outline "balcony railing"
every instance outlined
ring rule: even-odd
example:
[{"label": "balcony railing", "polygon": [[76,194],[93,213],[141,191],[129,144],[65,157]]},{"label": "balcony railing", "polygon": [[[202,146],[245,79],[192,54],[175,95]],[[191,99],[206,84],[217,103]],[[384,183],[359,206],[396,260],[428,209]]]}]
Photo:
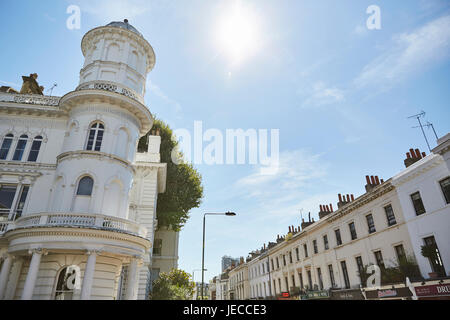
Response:
[{"label": "balcony railing", "polygon": [[8,228],[2,231],[18,228],[22,228],[50,226],[68,226],[92,228],[96,229],[123,232],[131,234],[145,238],[147,234],[147,229],[144,227],[132,221],[115,217],[98,214],[66,213],[43,213],[39,214],[26,215],[13,222],[9,220],[7,227],[2,227],[4,222],[0,222],[0,228]]},{"label": "balcony railing", "polygon": [[52,106],[58,106],[59,104],[60,97],[54,96],[47,96],[35,94],[26,94],[6,93],[0,93],[0,101],[10,102],[39,105]]}]

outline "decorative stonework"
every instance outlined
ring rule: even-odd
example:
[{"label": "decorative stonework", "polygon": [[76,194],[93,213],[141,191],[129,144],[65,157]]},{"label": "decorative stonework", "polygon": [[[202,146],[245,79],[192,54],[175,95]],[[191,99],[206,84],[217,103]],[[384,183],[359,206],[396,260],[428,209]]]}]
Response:
[{"label": "decorative stonework", "polygon": [[141,103],[144,103],[144,100],[133,90],[122,85],[117,83],[105,81],[90,81],[92,82],[84,83],[75,89],[77,91],[93,89],[94,90],[103,90],[118,93],[124,95]]},{"label": "decorative stonework", "polygon": [[55,106],[59,105],[59,103],[60,97],[47,96],[35,95],[30,95],[18,94],[14,96],[14,102],[21,103],[33,104],[42,105]]}]

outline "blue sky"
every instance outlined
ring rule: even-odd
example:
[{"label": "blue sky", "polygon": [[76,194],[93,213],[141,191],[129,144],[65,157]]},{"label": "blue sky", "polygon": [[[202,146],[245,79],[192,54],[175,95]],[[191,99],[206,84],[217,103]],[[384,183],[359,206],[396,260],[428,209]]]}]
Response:
[{"label": "blue sky", "polygon": [[[426,144],[416,122],[406,118],[423,110],[427,113],[424,121],[431,121],[440,137],[450,131],[449,85],[450,63],[450,1],[439,0],[384,1],[378,0],[241,1],[246,24],[252,31],[237,59],[221,39],[220,24],[225,21],[235,1],[196,0],[184,1],[153,1],[135,0],[124,2],[116,0],[84,1],[0,1],[0,16],[2,34],[0,84],[20,88],[22,75],[38,72],[40,84],[48,88],[57,83],[52,95],[62,95],[76,88],[83,58],[80,48],[81,37],[92,28],[126,18],[137,28],[152,45],[156,54],[156,64],[147,81],[146,103],[154,114],[176,128],[193,129],[194,120],[202,121],[204,129],[280,129],[280,169],[277,175],[260,178],[258,165],[197,165],[203,177],[205,196],[201,207],[191,211],[191,218],[180,235],[179,267],[189,272],[201,267],[202,212],[236,211],[237,217],[207,217],[206,280],[220,273],[220,260],[223,255],[244,256],[287,231],[289,225],[300,225],[300,209],[306,218],[308,212],[317,219],[319,204],[337,203],[337,193],[352,193],[358,196],[364,193],[365,175],[378,175],[386,180],[402,169],[405,153],[412,147],[428,152]],[[72,3],[81,8],[81,29],[72,31],[66,28],[67,8]],[[381,10],[381,30],[368,30],[366,8],[377,4]],[[432,130],[425,129],[432,148],[436,145]]]}]

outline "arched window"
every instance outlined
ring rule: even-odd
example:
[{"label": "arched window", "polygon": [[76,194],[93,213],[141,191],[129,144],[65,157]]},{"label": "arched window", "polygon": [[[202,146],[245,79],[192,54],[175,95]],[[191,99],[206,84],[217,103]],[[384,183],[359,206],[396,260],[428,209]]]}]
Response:
[{"label": "arched window", "polygon": [[61,270],[57,279],[57,281],[54,299],[57,300],[72,300],[75,286],[77,280],[79,281],[77,272],[77,268],[74,266],[69,266],[71,267],[66,267]]},{"label": "arched window", "polygon": [[15,160],[20,161],[22,158],[28,139],[28,136],[26,135],[21,135],[19,138],[12,160]]},{"label": "arched window", "polygon": [[43,138],[42,136],[36,136],[33,141],[32,146],[31,144],[31,149],[29,153],[28,160],[26,161],[36,162],[39,152]]},{"label": "arched window", "polygon": [[93,187],[93,183],[94,183],[92,178],[88,176],[84,176],[86,177],[81,178],[78,184],[77,193],[77,195],[90,196],[91,196]]},{"label": "arched window", "polygon": [[13,139],[13,134],[7,134],[3,140],[0,150],[0,160],[4,160],[6,159],[10,149]]},{"label": "arched window", "polygon": [[89,150],[100,151],[104,130],[104,126],[101,122],[96,122],[91,125],[90,129],[87,143],[86,148],[86,150]]}]

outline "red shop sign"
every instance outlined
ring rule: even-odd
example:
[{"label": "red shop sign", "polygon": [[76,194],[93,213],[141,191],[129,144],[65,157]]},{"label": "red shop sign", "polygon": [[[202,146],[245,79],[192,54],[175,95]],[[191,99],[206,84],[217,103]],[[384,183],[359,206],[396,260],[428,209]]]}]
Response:
[{"label": "red shop sign", "polygon": [[446,284],[442,285],[433,285],[416,287],[415,289],[417,297],[418,296],[427,296],[446,295],[450,295],[450,284]]}]

